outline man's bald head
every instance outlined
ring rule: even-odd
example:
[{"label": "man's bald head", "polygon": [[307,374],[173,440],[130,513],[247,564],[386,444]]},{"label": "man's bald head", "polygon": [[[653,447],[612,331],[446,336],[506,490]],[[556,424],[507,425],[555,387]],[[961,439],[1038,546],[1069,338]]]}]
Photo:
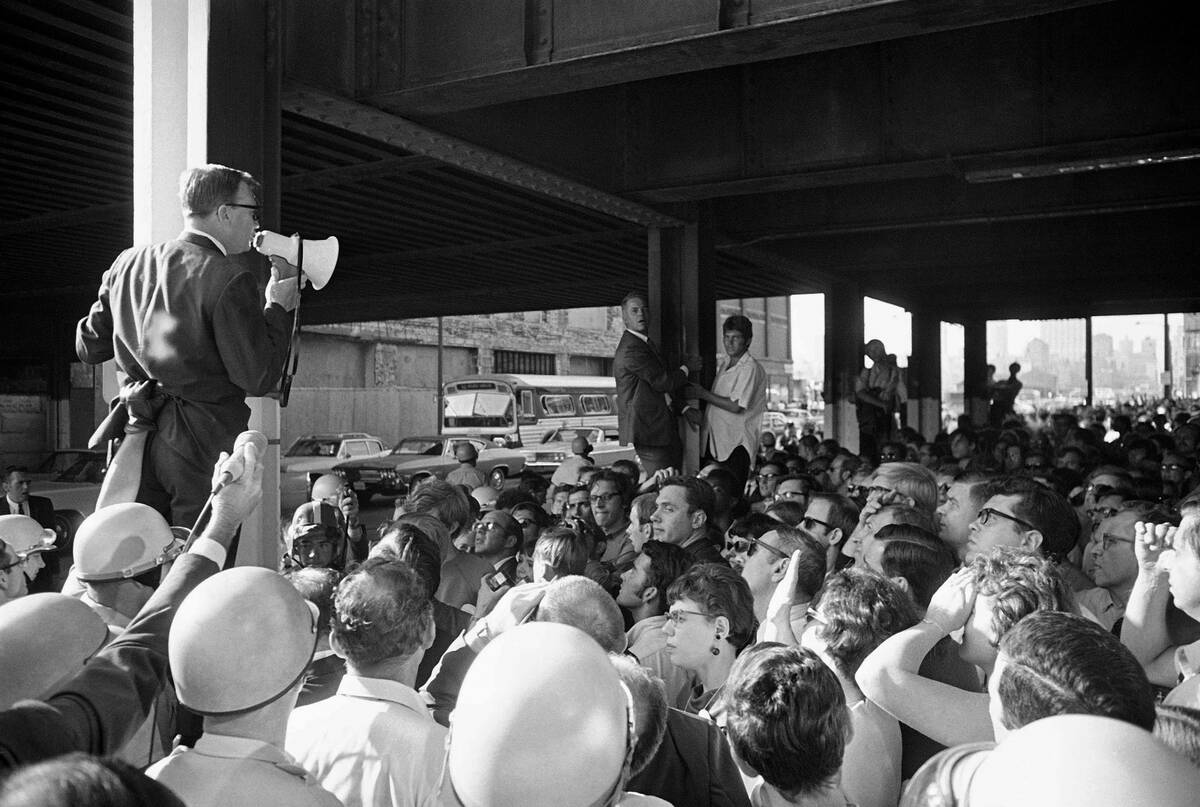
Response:
[{"label": "man's bald head", "polygon": [[583,576],[569,575],[554,580],[547,587],[545,594],[538,607],[536,621],[564,624],[578,628],[596,640],[607,653],[622,653],[627,648],[622,616],[616,602],[597,582]]}]

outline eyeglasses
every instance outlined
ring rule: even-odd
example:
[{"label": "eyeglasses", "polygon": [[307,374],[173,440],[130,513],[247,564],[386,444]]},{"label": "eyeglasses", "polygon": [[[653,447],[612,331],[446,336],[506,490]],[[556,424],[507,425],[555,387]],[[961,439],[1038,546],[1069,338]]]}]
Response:
[{"label": "eyeglasses", "polygon": [[1113,516],[1120,512],[1119,508],[1113,507],[1094,507],[1087,511],[1087,513],[1093,523],[1097,523]]},{"label": "eyeglasses", "polygon": [[1170,471],[1178,471],[1187,470],[1187,466],[1177,463],[1171,464],[1163,464],[1161,467],[1161,471],[1165,472]]},{"label": "eyeglasses", "polygon": [[498,530],[502,530],[505,528],[499,523],[494,521],[490,522],[479,521],[474,524],[472,528],[475,532],[482,531],[489,531],[494,529]]},{"label": "eyeglasses", "polygon": [[621,494],[614,492],[608,493],[590,494],[589,499],[592,504],[600,504],[605,505],[613,499],[619,497]]},{"label": "eyeglasses", "polygon": [[1120,536],[1109,533],[1104,533],[1102,536],[1102,550],[1107,551],[1115,545],[1119,543],[1125,543],[1132,544],[1134,543],[1133,539]]},{"label": "eyeglasses", "polygon": [[894,489],[878,485],[873,485],[866,488],[866,490],[868,497],[875,495],[882,496],[893,492]]},{"label": "eyeglasses", "polygon": [[806,515],[801,522],[802,527],[807,530],[812,531],[814,525],[820,525],[831,530],[834,528],[828,522]]},{"label": "eyeglasses", "polygon": [[752,557],[760,546],[782,558],[789,558],[789,554],[758,539],[751,536],[739,536],[726,533],[726,547],[729,551],[739,554],[744,554],[747,558]]},{"label": "eyeglasses", "polygon": [[1113,486],[1102,484],[1091,483],[1086,487],[1086,492],[1092,494],[1097,498],[1109,494],[1115,490]]},{"label": "eyeglasses", "polygon": [[760,480],[768,480],[778,478],[784,474],[777,473],[760,473],[757,475]]},{"label": "eyeglasses", "polygon": [[776,494],[778,498],[782,499],[805,498],[810,494],[807,490],[788,490],[786,491],[780,491]]},{"label": "eyeglasses", "polygon": [[984,507],[979,512],[977,519],[981,525],[987,525],[991,521],[993,517],[999,517],[1017,524],[1023,527],[1027,530],[1032,530],[1036,529],[1033,525],[1028,522],[1013,515],[1002,512],[989,507]]},{"label": "eyeglasses", "polygon": [[259,204],[232,203],[226,202],[224,206],[242,208],[251,210],[251,216],[255,223],[259,223],[261,212],[263,206]]},{"label": "eyeglasses", "polygon": [[533,519],[516,519],[519,526],[523,529],[528,526],[532,525],[536,525],[537,522]]},{"label": "eyeglasses", "polygon": [[708,618],[709,614],[702,612],[694,611],[683,609],[672,609],[667,612],[666,617],[672,624],[677,625],[683,622],[683,615],[693,615]]}]

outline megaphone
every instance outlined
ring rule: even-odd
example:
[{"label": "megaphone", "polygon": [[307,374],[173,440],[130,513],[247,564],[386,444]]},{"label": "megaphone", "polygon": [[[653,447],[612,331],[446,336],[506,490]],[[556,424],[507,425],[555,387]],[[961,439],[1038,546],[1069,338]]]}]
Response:
[{"label": "megaphone", "polygon": [[321,240],[302,240],[298,234],[289,237],[267,230],[260,230],[255,233],[251,243],[254,249],[266,256],[280,257],[300,270],[316,290],[322,289],[328,282],[334,271],[339,252],[339,245],[337,237],[331,237]]}]

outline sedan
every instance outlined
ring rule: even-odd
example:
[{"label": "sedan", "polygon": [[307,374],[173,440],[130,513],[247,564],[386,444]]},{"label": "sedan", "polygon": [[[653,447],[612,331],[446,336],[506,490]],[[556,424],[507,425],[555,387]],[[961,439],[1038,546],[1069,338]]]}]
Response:
[{"label": "sedan", "polygon": [[616,430],[607,430],[599,428],[577,428],[567,427],[548,432],[539,445],[523,447],[519,450],[526,456],[526,467],[542,474],[552,474],[562,462],[573,454],[572,443],[577,436],[584,436],[592,446],[591,457],[597,467],[607,467],[617,460],[625,459],[637,462],[633,445],[620,445]]},{"label": "sedan", "polygon": [[313,482],[321,475],[331,473],[336,465],[347,460],[378,456],[388,452],[387,445],[379,438],[369,434],[356,432],[306,435],[294,441],[280,459],[280,481],[281,511],[291,514],[303,502],[308,501]]},{"label": "sedan", "polygon": [[422,479],[433,477],[444,479],[448,473],[459,466],[455,456],[455,447],[464,441],[473,444],[478,452],[477,468],[487,479],[489,484],[498,490],[503,487],[506,479],[523,471],[525,466],[525,457],[520,451],[498,447],[481,437],[439,436],[405,437],[386,455],[343,462],[334,467],[334,471],[344,477],[358,497],[361,506],[365,508],[374,494],[392,496],[403,495]]}]

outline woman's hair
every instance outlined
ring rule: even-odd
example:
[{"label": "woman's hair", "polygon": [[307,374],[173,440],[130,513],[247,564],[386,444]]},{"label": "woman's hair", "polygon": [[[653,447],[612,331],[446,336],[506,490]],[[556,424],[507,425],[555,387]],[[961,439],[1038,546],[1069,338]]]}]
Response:
[{"label": "woman's hair", "polygon": [[764,781],[791,801],[803,794],[819,791],[831,785],[840,769],[850,732],[850,720],[843,691],[835,674],[810,650],[764,643],[751,649],[736,661],[723,692],[727,734],[735,755],[762,776]]},{"label": "woman's hair", "polygon": [[884,547],[880,559],[880,567],[887,577],[902,577],[907,581],[912,598],[921,609],[927,608],[933,594],[950,575],[958,564],[958,560],[952,549],[937,537],[918,527],[910,525],[890,524],[881,528],[874,536],[876,542],[882,542]]},{"label": "woman's hair", "polygon": [[826,651],[843,674],[851,678],[867,655],[889,637],[916,624],[918,617],[912,598],[902,589],[882,575],[871,570],[852,568],[832,575],[826,582],[819,599],[820,621],[817,628],[826,645]]},{"label": "woman's hair", "polygon": [[974,570],[977,594],[994,598],[991,626],[997,645],[1002,637],[1025,616],[1038,611],[1060,611],[1077,614],[1076,603],[1071,589],[1054,563],[1026,550],[1010,547],[997,547],[975,558],[969,567]]},{"label": "woman's hair", "polygon": [[753,598],[747,582],[736,572],[724,564],[702,563],[693,566],[670,585],[667,594],[667,603],[673,603],[682,599],[689,599],[698,604],[711,619],[721,615],[729,619],[730,633],[726,638],[737,652],[741,650],[754,638],[757,626],[753,611]]},{"label": "woman's hair", "polygon": [[573,529],[566,527],[557,527],[548,530],[538,538],[533,551],[533,559],[544,563],[549,573],[547,581],[568,575],[582,575],[589,559],[591,550],[589,541]]},{"label": "woman's hair", "polygon": [[1153,730],[1154,736],[1173,750],[1187,758],[1196,766],[1200,768],[1200,709],[1176,705],[1158,705],[1157,715]]}]

